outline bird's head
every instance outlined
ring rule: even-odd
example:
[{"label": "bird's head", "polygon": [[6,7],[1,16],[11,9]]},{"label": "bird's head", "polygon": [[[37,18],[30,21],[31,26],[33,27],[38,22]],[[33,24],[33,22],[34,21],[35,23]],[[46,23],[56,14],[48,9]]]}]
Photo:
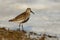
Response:
[{"label": "bird's head", "polygon": [[36,14],[30,9],[32,8],[27,8],[26,11],[27,13],[31,13],[30,12],[34,14]]}]

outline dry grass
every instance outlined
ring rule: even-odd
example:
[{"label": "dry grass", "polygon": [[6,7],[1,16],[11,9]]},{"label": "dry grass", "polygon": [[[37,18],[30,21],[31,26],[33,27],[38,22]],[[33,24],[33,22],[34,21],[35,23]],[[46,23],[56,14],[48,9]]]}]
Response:
[{"label": "dry grass", "polygon": [[[36,33],[35,32],[30,32],[28,33],[26,31],[19,31],[19,30],[6,30],[5,28],[0,28],[0,40],[45,40],[45,36],[42,37],[40,36],[39,37],[37,36],[37,38],[32,38],[31,35],[39,35]],[[37,39],[37,38],[39,38]]]},{"label": "dry grass", "polygon": [[12,30],[7,30],[4,28],[0,28],[0,40],[33,40],[28,37],[28,39],[26,34],[27,32],[26,31],[22,31]]},{"label": "dry grass", "polygon": [[0,28],[0,40],[22,40],[24,36],[25,38],[25,35],[26,37],[25,32],[21,31],[19,31],[7,30],[4,28]]}]

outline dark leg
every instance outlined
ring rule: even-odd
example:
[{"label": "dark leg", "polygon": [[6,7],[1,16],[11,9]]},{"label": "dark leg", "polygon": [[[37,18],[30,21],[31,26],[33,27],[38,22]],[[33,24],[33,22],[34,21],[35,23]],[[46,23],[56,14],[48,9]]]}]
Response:
[{"label": "dark leg", "polygon": [[22,30],[24,30],[23,25],[22,23]]},{"label": "dark leg", "polygon": [[19,25],[19,32],[20,30],[20,23]]},{"label": "dark leg", "polygon": [[23,27],[23,23],[22,25],[22,32],[26,33],[26,32]]}]

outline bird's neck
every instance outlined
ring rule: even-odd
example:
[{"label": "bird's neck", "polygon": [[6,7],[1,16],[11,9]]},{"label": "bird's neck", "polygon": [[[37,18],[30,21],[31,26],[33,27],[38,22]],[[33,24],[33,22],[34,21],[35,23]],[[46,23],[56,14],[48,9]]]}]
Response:
[{"label": "bird's neck", "polygon": [[30,15],[30,12],[26,12],[27,15]]},{"label": "bird's neck", "polygon": [[28,16],[26,15],[30,16],[30,12],[25,12],[25,16]]},{"label": "bird's neck", "polygon": [[26,12],[26,13],[30,13],[30,10],[29,10],[27,11]]}]

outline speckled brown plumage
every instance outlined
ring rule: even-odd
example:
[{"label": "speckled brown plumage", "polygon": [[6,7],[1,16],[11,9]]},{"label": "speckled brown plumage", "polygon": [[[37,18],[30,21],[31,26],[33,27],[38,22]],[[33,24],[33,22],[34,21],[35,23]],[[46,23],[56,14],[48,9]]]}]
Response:
[{"label": "speckled brown plumage", "polygon": [[28,21],[30,17],[30,12],[34,13],[31,11],[31,8],[27,8],[26,11],[20,14],[14,18],[9,20],[9,22],[15,22],[19,23],[19,27],[20,25],[20,24],[24,23]]},{"label": "speckled brown plumage", "polygon": [[[10,20],[8,21],[12,22],[16,21],[16,22],[21,20],[26,21],[28,19],[29,19],[30,16],[31,15],[25,12],[21,14]],[[25,22],[20,22],[23,23]]]}]

